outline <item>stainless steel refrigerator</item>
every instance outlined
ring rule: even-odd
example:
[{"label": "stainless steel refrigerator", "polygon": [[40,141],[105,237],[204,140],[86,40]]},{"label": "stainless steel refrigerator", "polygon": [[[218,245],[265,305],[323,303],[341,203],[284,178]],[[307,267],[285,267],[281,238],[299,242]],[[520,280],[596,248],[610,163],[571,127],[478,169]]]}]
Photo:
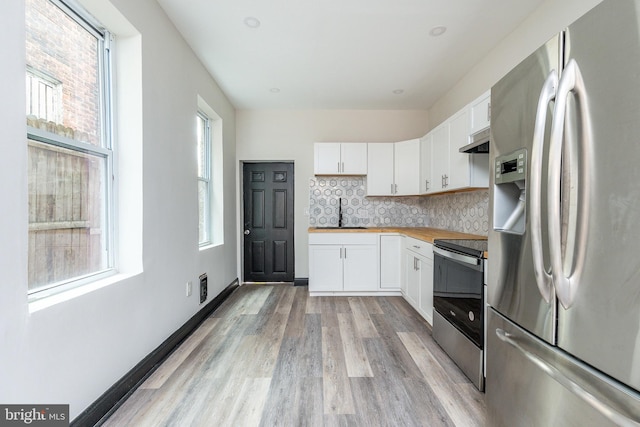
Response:
[{"label": "stainless steel refrigerator", "polygon": [[492,88],[490,213],[489,254],[486,392],[489,426],[582,426],[640,425],[640,0],[605,0],[523,61]]}]

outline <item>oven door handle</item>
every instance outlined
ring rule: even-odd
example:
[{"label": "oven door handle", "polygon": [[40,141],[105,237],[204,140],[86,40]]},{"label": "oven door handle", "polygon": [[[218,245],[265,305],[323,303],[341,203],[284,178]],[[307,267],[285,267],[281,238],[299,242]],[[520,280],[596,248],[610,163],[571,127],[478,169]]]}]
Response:
[{"label": "oven door handle", "polygon": [[433,252],[441,256],[457,261],[462,262],[466,264],[477,266],[481,264],[481,259],[474,257],[445,250],[443,250],[437,247],[433,247]]}]

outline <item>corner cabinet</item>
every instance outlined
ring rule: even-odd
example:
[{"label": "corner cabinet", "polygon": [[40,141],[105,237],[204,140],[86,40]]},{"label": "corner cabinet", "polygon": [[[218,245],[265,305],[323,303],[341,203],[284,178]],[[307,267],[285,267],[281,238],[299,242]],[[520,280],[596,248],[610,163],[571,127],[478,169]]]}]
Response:
[{"label": "corner cabinet", "polygon": [[367,175],[367,143],[340,143],[336,142],[332,143],[314,143],[314,174],[319,175]]},{"label": "corner cabinet", "polygon": [[378,235],[374,233],[310,233],[309,238],[309,293],[326,294],[352,292],[356,293],[378,291]]},{"label": "corner cabinet", "polygon": [[400,290],[403,276],[402,271],[402,266],[403,236],[396,234],[380,234],[379,239],[380,257],[379,255],[380,281],[380,290]]},{"label": "corner cabinet", "polygon": [[420,194],[420,139],[413,139],[394,143],[369,143],[367,151],[367,196],[392,196],[415,195]]}]

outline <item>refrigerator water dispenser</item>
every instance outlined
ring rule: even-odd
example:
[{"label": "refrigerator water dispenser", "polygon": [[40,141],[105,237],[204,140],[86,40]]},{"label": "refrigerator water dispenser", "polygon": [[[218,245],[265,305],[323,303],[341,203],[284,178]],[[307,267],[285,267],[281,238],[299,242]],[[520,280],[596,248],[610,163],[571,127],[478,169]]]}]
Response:
[{"label": "refrigerator water dispenser", "polygon": [[526,149],[521,149],[496,158],[494,166],[494,194],[493,219],[494,229],[497,231],[514,234],[524,234],[525,227],[527,153]]}]

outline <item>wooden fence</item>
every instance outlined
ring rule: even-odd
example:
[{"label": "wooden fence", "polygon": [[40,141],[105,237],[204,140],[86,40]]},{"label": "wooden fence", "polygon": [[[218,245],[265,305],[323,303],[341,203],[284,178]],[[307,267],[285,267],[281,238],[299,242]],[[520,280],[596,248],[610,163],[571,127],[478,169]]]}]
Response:
[{"label": "wooden fence", "polygon": [[28,174],[29,200],[29,228],[28,281],[30,292],[49,284],[97,271],[105,267],[106,260],[102,249],[103,227],[102,190],[104,182],[104,163],[102,159],[94,156],[29,140],[28,144],[29,156]]}]

